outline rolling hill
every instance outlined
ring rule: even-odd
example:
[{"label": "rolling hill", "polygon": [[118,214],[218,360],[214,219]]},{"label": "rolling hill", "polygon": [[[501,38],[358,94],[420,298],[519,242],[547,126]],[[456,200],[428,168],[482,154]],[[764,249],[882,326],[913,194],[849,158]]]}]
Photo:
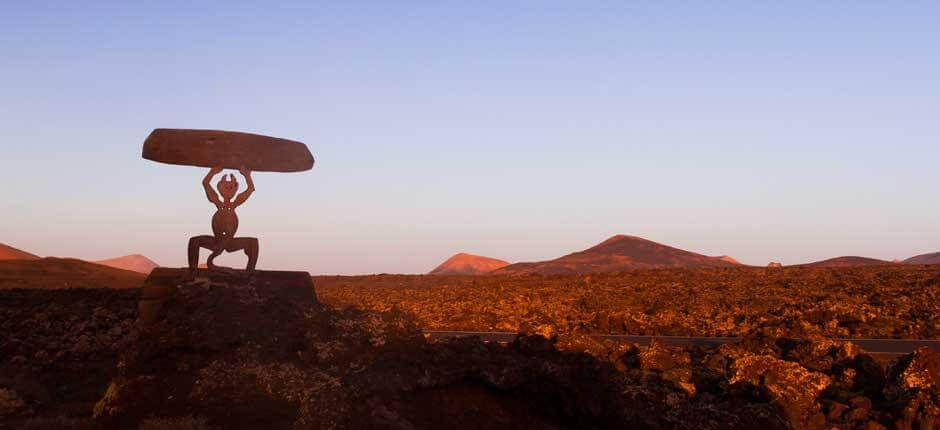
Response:
[{"label": "rolling hill", "polygon": [[561,274],[628,271],[638,269],[663,268],[737,267],[741,265],[728,256],[712,257],[687,251],[650,241],[639,237],[623,235],[616,235],[591,248],[548,261],[538,262],[517,263],[495,270],[492,274],[526,274],[530,273],[549,274]]},{"label": "rolling hill", "polygon": [[429,272],[430,275],[481,275],[509,265],[506,261],[487,257],[464,253],[459,253],[454,255]]},{"label": "rolling hill", "polygon": [[798,265],[804,267],[857,267],[864,266],[885,265],[896,264],[891,262],[872,258],[856,256],[843,256],[825,260]]},{"label": "rolling hill", "polygon": [[0,243],[0,260],[35,260],[41,257],[35,255],[4,244]]},{"label": "rolling hill", "polygon": [[94,261],[93,263],[120,269],[132,271],[145,274],[149,274],[154,268],[159,267],[159,265],[145,256],[138,254],[133,254],[125,256],[102,260]]},{"label": "rolling hill", "polygon": [[50,257],[41,259],[23,260],[8,260],[0,261],[0,290],[14,288],[47,289],[80,288],[102,288],[123,289],[140,287],[146,276],[140,273],[109,267],[76,259]]},{"label": "rolling hill", "polygon": [[932,264],[940,264],[940,252],[924,254],[912,257],[901,262],[904,264],[923,264],[927,265]]}]

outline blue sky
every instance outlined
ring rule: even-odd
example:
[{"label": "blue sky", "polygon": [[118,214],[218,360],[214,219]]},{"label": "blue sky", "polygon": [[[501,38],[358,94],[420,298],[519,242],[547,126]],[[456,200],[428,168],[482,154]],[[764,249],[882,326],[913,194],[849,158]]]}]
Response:
[{"label": "blue sky", "polygon": [[[0,3],[0,167],[0,241],[39,254],[95,259],[140,252],[165,265],[184,265],[187,237],[208,232],[212,210],[199,185],[205,169],[157,164],[139,158],[142,141],[156,127],[230,129],[305,141],[318,159],[313,171],[293,174],[257,173],[255,194],[240,210],[240,234],[262,237],[259,267],[329,273],[425,272],[453,253],[464,251],[515,261],[552,258],[590,246],[616,233],[633,234],[704,254],[728,254],[750,264],[807,262],[844,254],[891,259],[940,250],[940,120],[940,2],[831,2],[500,2],[358,2],[236,3],[16,2]],[[224,260],[234,265],[245,261],[241,254]]]}]

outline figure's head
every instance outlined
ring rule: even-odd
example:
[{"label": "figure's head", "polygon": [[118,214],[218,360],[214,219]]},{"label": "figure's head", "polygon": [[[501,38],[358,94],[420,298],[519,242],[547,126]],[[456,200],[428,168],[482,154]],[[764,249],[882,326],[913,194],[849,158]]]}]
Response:
[{"label": "figure's head", "polygon": [[217,186],[219,193],[225,200],[230,200],[234,197],[236,192],[238,188],[238,184],[233,174],[223,175]]}]

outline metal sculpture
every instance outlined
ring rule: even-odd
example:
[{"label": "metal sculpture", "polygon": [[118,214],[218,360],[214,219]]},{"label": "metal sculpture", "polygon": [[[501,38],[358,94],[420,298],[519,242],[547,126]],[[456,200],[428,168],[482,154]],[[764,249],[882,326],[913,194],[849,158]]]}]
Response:
[{"label": "metal sculpture", "polygon": [[[212,263],[223,252],[244,251],[248,258],[246,270],[250,272],[255,270],[259,254],[259,240],[252,237],[235,237],[239,224],[235,209],[241,205],[251,196],[255,189],[251,171],[294,172],[309,170],[313,167],[314,160],[307,147],[300,142],[247,133],[213,130],[167,129],[155,129],[144,143],[143,158],[163,163],[204,167],[212,167],[202,182],[207,198],[216,208],[211,224],[213,235],[200,235],[190,238],[187,248],[187,259],[190,272],[194,276],[197,270],[200,248],[212,251],[207,260],[207,268],[212,272],[220,269]],[[233,174],[223,175],[216,185],[218,192],[212,187],[211,180],[226,168],[238,170],[244,178],[247,188],[236,196],[238,182]]]},{"label": "metal sculpture", "polygon": [[[212,261],[223,252],[234,252],[243,250],[249,259],[245,270],[254,271],[257,262],[259,249],[258,238],[248,237],[234,237],[238,227],[238,219],[235,209],[246,201],[255,190],[250,171],[243,167],[239,169],[247,184],[247,189],[235,197],[235,193],[238,188],[238,183],[232,174],[224,175],[217,185],[218,195],[211,185],[211,179],[222,171],[222,167],[213,167],[204,178],[202,183],[209,201],[215,205],[216,210],[211,223],[213,235],[201,235],[190,238],[188,246],[188,264],[191,272],[197,268],[200,247],[212,251],[207,260],[207,269],[212,270],[218,270]],[[218,199],[220,194],[223,200]]]}]

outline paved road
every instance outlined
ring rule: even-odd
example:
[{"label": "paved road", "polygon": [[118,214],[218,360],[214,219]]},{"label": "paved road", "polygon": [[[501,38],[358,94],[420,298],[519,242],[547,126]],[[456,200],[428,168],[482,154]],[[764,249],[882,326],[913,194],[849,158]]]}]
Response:
[{"label": "paved road", "polygon": [[[849,341],[874,354],[896,355],[909,353],[918,347],[925,346],[933,349],[940,350],[940,340],[875,339],[846,339],[838,338],[837,341]],[[686,346],[692,345],[713,346],[739,341],[740,337],[695,337],[673,336],[644,336],[622,335],[591,335],[597,338],[626,341],[642,346],[648,345],[653,338],[658,339],[666,344]],[[516,333],[510,332],[441,331],[426,331],[425,333],[434,339],[439,339],[455,337],[477,336],[485,341],[508,342],[515,338]]]}]

